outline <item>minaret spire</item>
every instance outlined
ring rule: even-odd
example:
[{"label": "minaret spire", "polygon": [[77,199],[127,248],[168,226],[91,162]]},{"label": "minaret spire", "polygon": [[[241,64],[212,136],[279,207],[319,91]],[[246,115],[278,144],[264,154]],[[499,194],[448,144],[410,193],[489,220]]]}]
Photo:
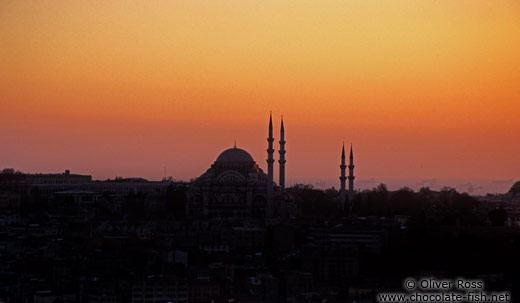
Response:
[{"label": "minaret spire", "polygon": [[285,144],[286,142],[284,138],[284,128],[283,117],[282,115],[281,120],[280,138],[279,145],[280,143],[279,158],[279,184],[283,191],[285,188],[285,162],[286,164],[285,155],[286,151],[285,150]]},{"label": "minaret spire", "polygon": [[346,169],[345,156],[345,152],[344,143],[343,143],[341,156],[340,175],[339,180],[340,178],[340,183],[339,208],[344,209],[345,202],[346,198]]},{"label": "minaret spire", "polygon": [[354,171],[354,161],[352,144],[351,142],[350,152],[349,163],[348,169],[349,167],[349,178],[348,176],[349,182],[349,200],[353,199],[354,195],[354,178],[355,180]]},{"label": "minaret spire", "polygon": [[270,112],[269,124],[268,137],[267,139],[268,143],[267,153],[268,155],[267,159],[268,171],[268,197],[266,213],[266,217],[272,217],[273,213],[273,168],[274,160],[273,153],[274,155],[273,143],[274,139],[273,136],[272,113]]}]

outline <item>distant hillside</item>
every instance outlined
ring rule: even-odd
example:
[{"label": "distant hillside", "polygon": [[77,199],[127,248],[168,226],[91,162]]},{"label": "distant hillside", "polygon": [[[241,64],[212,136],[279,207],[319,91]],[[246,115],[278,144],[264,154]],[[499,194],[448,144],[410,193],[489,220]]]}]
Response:
[{"label": "distant hillside", "polygon": [[510,194],[515,195],[519,194],[520,192],[520,181],[517,181],[517,182],[513,184],[513,185],[509,191]]}]

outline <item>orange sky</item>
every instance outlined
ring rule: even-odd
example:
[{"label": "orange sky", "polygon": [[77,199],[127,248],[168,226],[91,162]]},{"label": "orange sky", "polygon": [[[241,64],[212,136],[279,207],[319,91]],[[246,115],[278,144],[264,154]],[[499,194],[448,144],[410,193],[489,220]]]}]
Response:
[{"label": "orange sky", "polygon": [[368,0],[306,1],[250,0],[216,1],[3,1],[0,5],[0,166],[33,172],[61,171],[66,169],[103,178],[119,175],[159,179],[166,173],[178,179],[195,178],[207,169],[221,151],[237,140],[238,146],[248,150],[264,170],[268,113],[272,109],[277,133],[281,114],[285,116],[287,147],[287,179],[337,179],[341,141],[354,143],[358,178],[417,178],[520,179],[520,1]]}]

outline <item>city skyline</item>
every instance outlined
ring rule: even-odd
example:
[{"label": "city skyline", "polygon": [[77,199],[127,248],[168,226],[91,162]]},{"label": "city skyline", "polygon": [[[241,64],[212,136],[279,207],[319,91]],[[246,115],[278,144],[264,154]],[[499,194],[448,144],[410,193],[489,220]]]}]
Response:
[{"label": "city skyline", "polygon": [[191,303],[357,303],[431,301],[471,301],[516,302],[520,296],[520,86],[520,0],[476,0],[326,0],[322,1],[238,0],[133,0],[77,1],[0,0],[0,302],[21,303],[141,303],[164,302]]},{"label": "city skyline", "polygon": [[260,166],[265,169],[265,116],[270,109],[277,126],[283,113],[287,130],[287,184],[301,180],[330,180],[336,188],[341,142],[353,143],[356,151],[357,180],[511,180],[519,179],[520,122],[516,115],[519,110],[520,50],[520,9],[517,2],[462,1],[455,3],[400,1],[393,3],[354,1],[293,5],[269,1],[261,3],[187,2],[145,4],[140,2],[74,3],[59,1],[48,3],[5,1],[0,7],[0,61],[7,68],[0,69],[0,139],[3,143],[0,166],[28,172],[58,172],[66,169],[104,179],[118,175],[161,179],[166,171],[176,179],[188,180],[199,175],[221,150],[231,147],[234,141],[249,151]]}]

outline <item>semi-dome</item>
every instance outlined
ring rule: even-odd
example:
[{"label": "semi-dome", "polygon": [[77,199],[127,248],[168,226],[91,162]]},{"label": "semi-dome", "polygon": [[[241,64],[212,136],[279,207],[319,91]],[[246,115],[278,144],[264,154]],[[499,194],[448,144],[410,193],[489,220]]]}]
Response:
[{"label": "semi-dome", "polygon": [[254,164],[254,160],[250,154],[246,151],[242,149],[235,147],[228,149],[224,151],[217,157],[216,162],[216,163],[220,163],[241,162],[241,163],[248,162],[253,162]]}]

